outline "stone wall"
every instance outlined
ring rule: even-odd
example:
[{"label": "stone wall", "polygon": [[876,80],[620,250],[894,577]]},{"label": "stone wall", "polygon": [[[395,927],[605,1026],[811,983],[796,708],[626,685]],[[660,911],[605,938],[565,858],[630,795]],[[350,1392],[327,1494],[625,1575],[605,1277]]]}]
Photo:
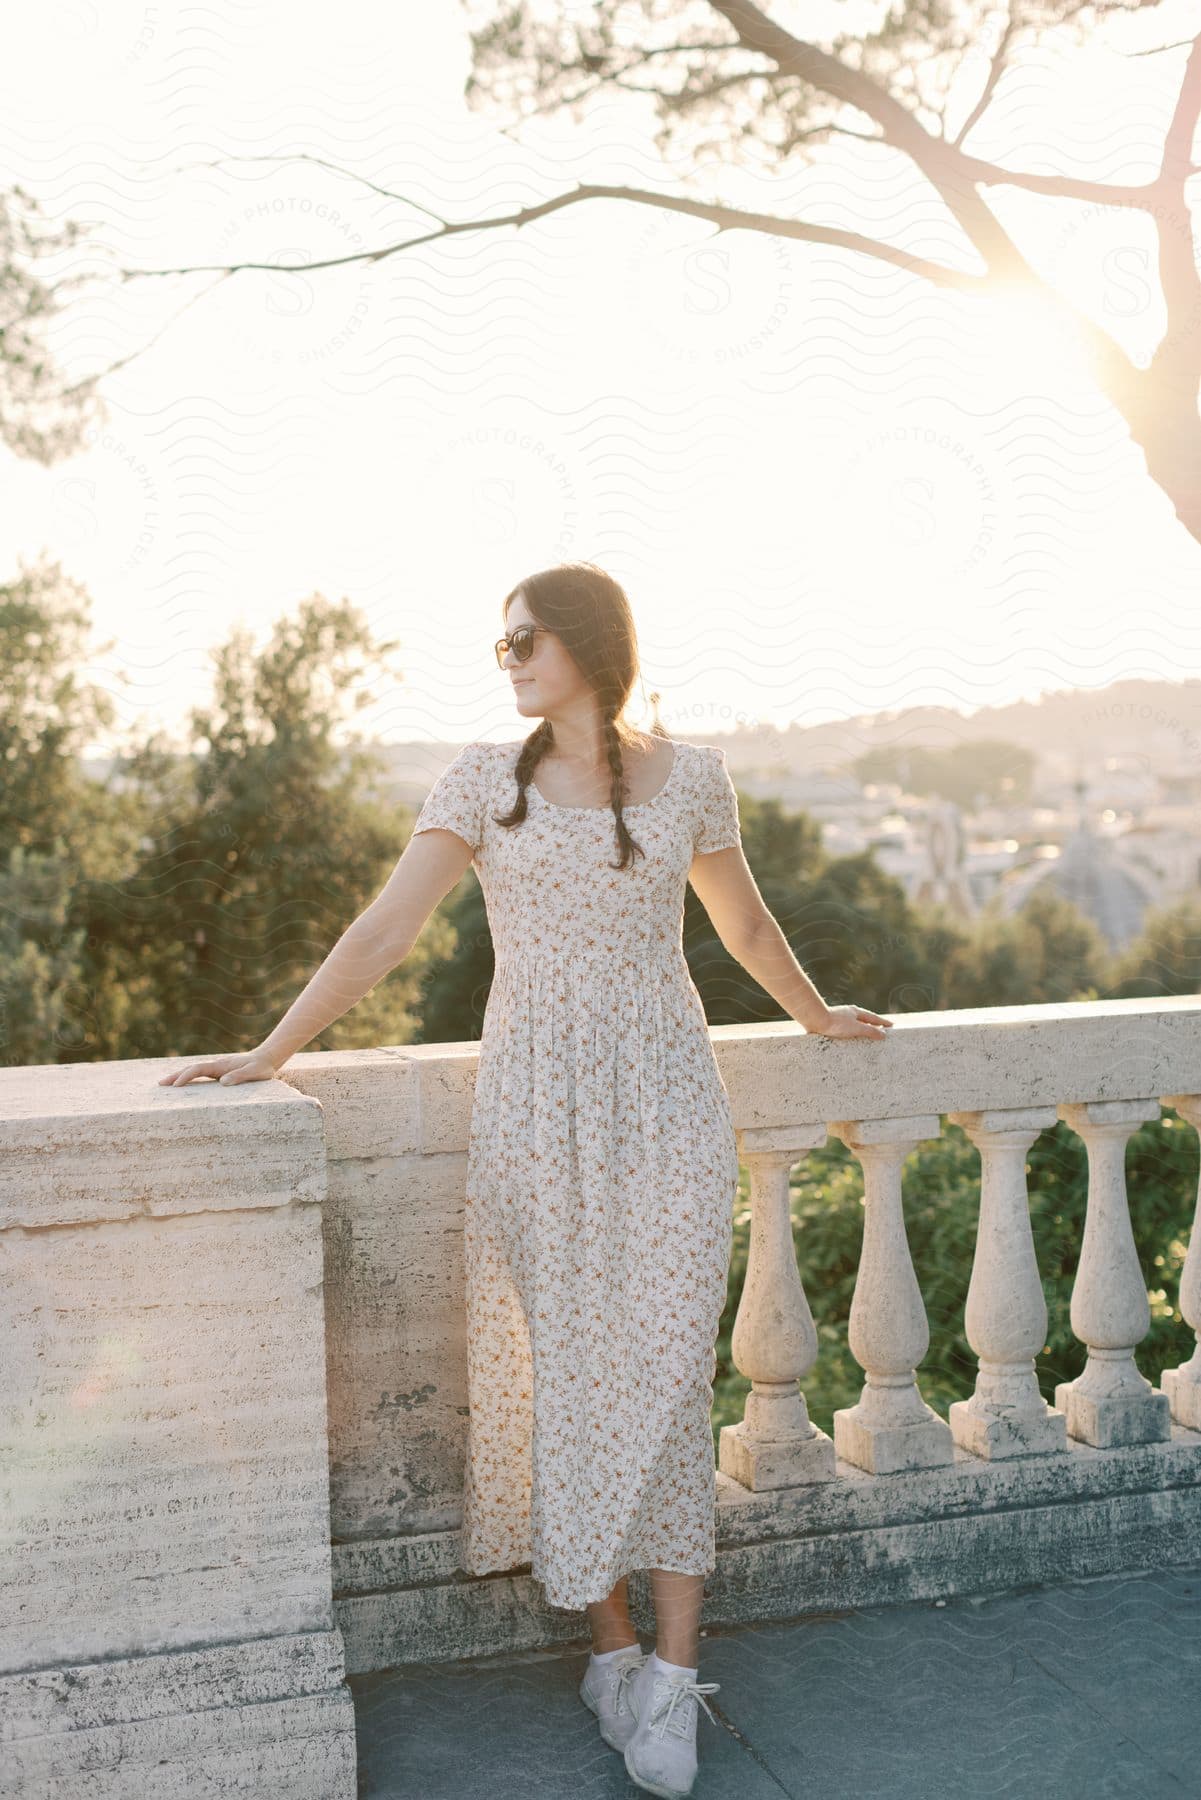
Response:
[{"label": "stone wall", "polygon": [[146,1061],[0,1071],[0,1296],[5,1378],[0,1430],[0,1794],[167,1800],[175,1793],[246,1791],[305,1800],[351,1800],[355,1792],[354,1719],[331,1592],[322,1230],[326,1172],[321,1106],[283,1083],[159,1088],[163,1061]]},{"label": "stone wall", "polygon": [[[477,1046],[447,1044],[297,1056],[275,1083],[160,1089],[164,1060],[0,1071],[0,1293],[6,1381],[0,1428],[0,1795],[121,1800],[205,1790],[349,1800],[355,1789],[353,1712],[345,1674],[582,1637],[586,1616],[548,1608],[527,1570],[468,1578],[456,1560],[466,1422],[462,1252],[463,1189]],[[792,1373],[773,1384],[793,1425],[766,1441],[749,1411],[718,1474],[718,1566],[707,1587],[703,1621],[716,1624],[1189,1562],[1201,1540],[1201,1368],[1141,1372],[1139,1441],[1087,1441],[1094,1410],[1079,1407],[1035,1454],[1012,1456],[975,1420],[958,1432],[934,1418],[923,1449],[875,1471],[871,1434],[849,1420],[842,1444],[803,1435],[804,1331]],[[787,1193],[787,1169],[829,1128],[865,1157],[869,1218],[900,1200],[871,1161],[875,1146],[934,1135],[944,1114],[975,1120],[987,1155],[1009,1121],[1061,1116],[1111,1139],[1167,1099],[1195,1123],[1201,1084],[1201,1008],[1191,999],[902,1016],[885,1042],[832,1043],[784,1023],[712,1030],[761,1224]],[[770,1340],[764,1297],[795,1312],[803,1276],[788,1248],[748,1282],[745,1357]],[[1095,1196],[1112,1222],[1125,1198],[1112,1148]],[[1104,1252],[1089,1280],[1103,1303],[1112,1274]],[[639,1623],[649,1623],[645,1583],[630,1583]],[[1184,1285],[1201,1298],[1196,1249]],[[773,1379],[754,1389],[771,1417]]]}]

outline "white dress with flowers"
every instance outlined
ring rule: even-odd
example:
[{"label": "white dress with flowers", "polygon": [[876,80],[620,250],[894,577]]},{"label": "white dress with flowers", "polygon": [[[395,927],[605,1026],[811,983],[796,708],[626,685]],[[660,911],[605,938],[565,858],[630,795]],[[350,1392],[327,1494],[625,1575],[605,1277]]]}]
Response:
[{"label": "white dress with flowers", "polygon": [[575,1609],[605,1598],[623,1573],[653,1567],[703,1574],[714,1568],[715,1476],[710,1419],[717,1330],[726,1295],[738,1161],[730,1104],[681,943],[686,881],[694,855],[739,844],[738,802],[720,747],[674,742],[668,781],[651,800],[624,808],[627,829],[646,854],[621,871],[612,808],[559,806],[527,785],[527,819],[511,829],[494,823],[516,800],[517,743],[467,745],[437,780],[413,829],[450,829],[472,845],[495,951],[495,971],[483,1020],[468,1153],[464,1242],[469,1416],[460,1563],[472,1575],[529,1564],[552,1606]]}]

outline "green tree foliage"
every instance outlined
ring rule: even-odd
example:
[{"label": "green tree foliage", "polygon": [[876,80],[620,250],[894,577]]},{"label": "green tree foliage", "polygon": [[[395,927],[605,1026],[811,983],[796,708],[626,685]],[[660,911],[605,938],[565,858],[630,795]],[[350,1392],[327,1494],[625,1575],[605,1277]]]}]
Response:
[{"label": "green tree foliage", "polygon": [[[349,924],[378,891],[401,849],[397,817],[371,793],[379,757],[334,738],[351,694],[356,709],[372,699],[363,686],[368,670],[393,644],[374,645],[362,616],[346,601],[334,604],[316,595],[280,624],[258,656],[242,630],[217,652],[214,704],[194,711],[191,725],[201,748],[181,766],[157,743],[143,745],[121,770],[158,801],[153,823],[120,880],[87,883],[77,906],[88,930],[91,1004],[77,1058],[212,1053],[250,1049],[266,1035]],[[342,1048],[410,1041],[416,1024],[415,1004],[429,944],[425,936],[402,966],[312,1043],[312,1048]]]},{"label": "green tree foliage", "polygon": [[67,929],[71,876],[69,859],[59,854],[44,855],[17,845],[0,864],[0,1059],[7,1067],[57,1061],[55,1051],[67,1035],[69,1011],[84,982],[81,955],[84,933]]},{"label": "green tree foliage", "polygon": [[422,1002],[419,1041],[423,1043],[477,1041],[482,1033],[484,1014],[494,970],[494,952],[482,889],[473,869],[469,868],[441,908],[443,935],[438,940],[438,951],[428,966]]},{"label": "green tree foliage", "polygon": [[[900,883],[885,872],[869,853],[831,859],[822,848],[820,824],[807,813],[787,813],[778,802],[739,795],[743,850],[763,898],[802,967],[831,1005],[850,1000],[877,1010],[918,1010],[931,1007],[936,967]],[[685,902],[684,945],[690,968],[711,1024],[736,1024],[786,1018],[783,1011],[721,943],[690,887]],[[935,953],[942,954],[941,932],[935,932]]]},{"label": "green tree foliage", "polygon": [[[402,848],[403,820],[373,792],[379,757],[335,736],[352,699],[355,711],[370,701],[365,677],[395,645],[373,643],[360,613],[314,596],[281,624],[259,655],[241,630],[216,652],[215,699],[190,715],[196,748],[185,756],[153,735],[115,758],[104,782],[84,774],[80,754],[114,721],[111,696],[81,683],[72,671],[90,660],[88,596],[54,564],[42,563],[0,590],[0,652],[7,675],[0,696],[0,1055],[6,1065],[209,1053],[250,1048],[270,1029],[347,926],[379,890]],[[418,1032],[420,995],[431,966],[453,948],[456,936],[440,909],[403,965],[314,1041],[316,1049],[410,1042]]]},{"label": "green tree foliage", "polygon": [[110,696],[96,687],[80,683],[73,671],[88,660],[89,612],[86,591],[64,574],[59,564],[42,558],[0,589],[0,823],[0,847],[5,853],[17,847],[48,854],[57,840],[67,853],[83,858],[91,845],[101,815],[112,810],[80,770],[79,757],[100,730],[111,725],[115,710]]},{"label": "green tree foliage", "polygon": [[87,989],[85,931],[70,915],[77,884],[90,873],[99,880],[114,874],[139,830],[140,807],[136,795],[108,789],[84,775],[79,757],[99,729],[111,724],[114,708],[109,694],[78,680],[73,670],[87,660],[88,609],[85,592],[45,557],[0,588],[0,854],[0,1062],[8,1066],[55,1061],[76,1036],[75,1014]]},{"label": "green tree foliage", "polygon": [[985,907],[951,949],[943,966],[940,1004],[956,1009],[985,1006],[1060,1003],[1097,998],[1106,983],[1110,952],[1101,931],[1070,901],[1045,882],[1033,889],[1020,911],[1008,916],[994,906]]},{"label": "green tree foliage", "polygon": [[1112,982],[1107,991],[1113,999],[1201,993],[1201,899],[1193,892],[1167,906],[1159,908],[1146,917],[1140,937],[1120,954]]},{"label": "green tree foliage", "polygon": [[741,796],[739,802],[741,834],[745,854],[759,882],[791,882],[794,886],[810,880],[826,862],[820,823],[806,811],[789,811],[777,800]]},{"label": "green tree foliage", "polygon": [[[777,804],[740,797],[744,849],[763,898],[804,970],[830,1004],[851,1002],[890,1014],[1002,1005],[1050,1004],[1093,999],[1111,992],[1111,958],[1106,940],[1092,921],[1048,883],[1035,888],[1020,911],[1009,916],[992,903],[968,921],[942,907],[913,908],[900,882],[881,868],[870,851],[831,859],[822,850],[817,822],[783,814]],[[686,899],[684,940],[688,960],[711,1025],[785,1019],[787,1015],[722,945],[691,889]],[[1144,947],[1132,946],[1126,961],[1126,993],[1193,992],[1201,969],[1201,936],[1196,903],[1188,900],[1160,917]]]},{"label": "green tree foliage", "polygon": [[68,295],[88,278],[84,272],[48,281],[37,266],[76,247],[85,230],[77,220],[53,227],[45,221],[40,202],[17,185],[0,196],[0,438],[17,455],[50,465],[79,449],[88,428],[107,415],[98,393],[99,374],[68,386],[47,350],[47,336]]}]

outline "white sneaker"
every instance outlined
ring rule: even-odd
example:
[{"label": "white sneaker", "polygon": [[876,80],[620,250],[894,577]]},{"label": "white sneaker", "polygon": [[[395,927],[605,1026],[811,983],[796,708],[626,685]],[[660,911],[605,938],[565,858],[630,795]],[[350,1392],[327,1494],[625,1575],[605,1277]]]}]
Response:
[{"label": "white sneaker", "polygon": [[614,1749],[623,1750],[635,1727],[636,1719],[630,1708],[629,1697],[630,1687],[647,1660],[647,1654],[637,1645],[631,1645],[609,1662],[597,1668],[589,1661],[578,1690],[584,1703],[598,1718],[600,1735]]},{"label": "white sneaker", "polygon": [[636,1717],[636,1727],[625,1745],[624,1758],[628,1775],[640,1788],[670,1800],[684,1800],[691,1792],[697,1768],[695,1738],[698,1699],[712,1720],[713,1716],[703,1695],[718,1691],[720,1683],[698,1683],[686,1675],[659,1671],[648,1665],[630,1691],[629,1704]]}]

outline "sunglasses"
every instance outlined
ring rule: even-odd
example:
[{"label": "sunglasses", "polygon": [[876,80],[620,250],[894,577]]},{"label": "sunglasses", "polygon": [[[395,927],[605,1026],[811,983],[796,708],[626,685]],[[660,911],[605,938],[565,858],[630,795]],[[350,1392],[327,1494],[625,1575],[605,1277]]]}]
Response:
[{"label": "sunglasses", "polygon": [[518,664],[529,660],[534,651],[534,634],[540,632],[548,632],[548,628],[525,625],[516,628],[510,636],[501,638],[495,645],[498,667],[504,670],[504,657],[511,648]]}]

